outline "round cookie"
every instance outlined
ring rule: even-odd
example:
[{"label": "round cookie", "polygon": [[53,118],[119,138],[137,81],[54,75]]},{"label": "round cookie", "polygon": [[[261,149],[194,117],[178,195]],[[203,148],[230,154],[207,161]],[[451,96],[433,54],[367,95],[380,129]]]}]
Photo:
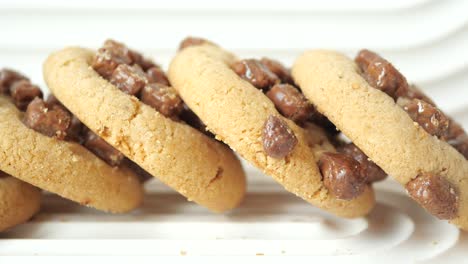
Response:
[{"label": "round cookie", "polygon": [[215,212],[220,212],[234,208],[240,203],[245,193],[245,176],[239,160],[228,147],[208,137],[197,130],[185,124],[167,118],[135,97],[126,94],[108,81],[101,77],[90,65],[94,55],[93,51],[81,48],[66,48],[49,56],[44,65],[44,77],[50,89],[59,100],[87,126],[130,159],[163,182],[179,192],[190,200],[202,205]]},{"label": "round cookie", "polygon": [[30,219],[33,215],[39,211],[41,198],[41,191],[37,188],[12,177],[1,175],[5,173],[0,172],[0,232],[17,225],[25,222]]},{"label": "round cookie", "polygon": [[28,128],[22,123],[23,115],[7,97],[0,95],[0,130],[2,134],[0,142],[0,170],[35,186],[87,206],[93,207],[100,210],[116,213],[127,212],[137,207],[141,204],[143,196],[143,189],[136,175],[130,169],[113,167],[106,163],[79,144],[55,139],[47,136]]},{"label": "round cookie", "polygon": [[[292,74],[295,81],[301,88],[306,97],[325,115],[371,159],[385,171],[410,191],[418,181],[429,175],[439,175],[435,178],[429,178],[416,188],[420,195],[427,198],[427,203],[421,203],[425,208],[438,199],[452,199],[447,203],[448,207],[457,206],[457,214],[449,221],[464,229],[468,229],[468,161],[459,152],[446,142],[430,134],[410,117],[407,112],[395,102],[394,98],[373,87],[361,76],[361,72],[356,63],[342,54],[333,51],[321,50],[316,50],[303,53],[296,61],[292,69]],[[447,212],[440,210],[431,212],[441,218],[445,217]],[[445,188],[445,193],[437,193],[441,188]]]},{"label": "round cookie", "polygon": [[[237,60],[235,56],[215,45],[208,43],[197,46],[187,47],[180,51],[170,64],[168,75],[171,82],[184,100],[215,135],[247,160],[271,176],[288,190],[314,205],[339,216],[352,218],[365,215],[371,210],[375,202],[373,190],[367,184],[362,194],[351,200],[338,199],[325,188],[320,171],[316,163],[319,159],[320,154],[325,151],[334,149],[321,129],[311,124],[306,130],[298,126],[292,121],[281,116],[271,101],[258,89],[238,76],[230,67]],[[284,158],[273,158],[265,153],[262,142],[262,136],[264,124],[273,115],[286,124],[297,139],[297,143],[290,153]]]}]

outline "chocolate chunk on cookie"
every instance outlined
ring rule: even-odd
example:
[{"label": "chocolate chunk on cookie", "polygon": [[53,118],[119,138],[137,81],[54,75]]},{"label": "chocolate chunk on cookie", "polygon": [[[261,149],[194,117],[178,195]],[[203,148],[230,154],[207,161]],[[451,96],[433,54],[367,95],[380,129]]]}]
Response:
[{"label": "chocolate chunk on cookie", "polygon": [[423,173],[406,184],[406,189],[409,195],[428,211],[432,214],[441,219],[452,219],[457,216],[458,208],[458,190],[445,179],[437,175],[430,173]]},{"label": "chocolate chunk on cookie", "polygon": [[10,69],[5,68],[1,70],[0,71],[0,94],[8,94],[10,89],[10,87],[14,82],[22,80],[29,80],[28,78],[19,73],[15,71]]},{"label": "chocolate chunk on cookie", "polygon": [[362,174],[361,166],[359,162],[358,162],[347,154],[324,152],[320,158],[319,163],[320,170],[323,176],[324,184],[331,193],[339,199],[350,200],[358,196],[364,192],[366,185],[366,176]]},{"label": "chocolate chunk on cookie", "polygon": [[146,75],[149,83],[157,83],[162,84],[168,86],[170,85],[166,75],[163,70],[159,67],[151,67],[146,71]]},{"label": "chocolate chunk on cookie", "polygon": [[283,158],[289,154],[294,148],[297,143],[297,139],[292,131],[288,126],[281,118],[272,115],[271,114],[265,122],[263,131],[262,135],[263,147],[267,155],[271,157],[279,159]]},{"label": "chocolate chunk on cookie", "polygon": [[427,132],[432,135],[439,137],[444,137],[448,133],[449,125],[449,119],[436,107],[419,99],[414,99],[410,100],[403,98],[399,98],[397,102],[409,115],[412,119],[416,122]]},{"label": "chocolate chunk on cookie", "polygon": [[267,90],[275,84],[279,83],[279,78],[264,65],[264,64],[257,60],[253,59],[246,59],[233,63],[232,68],[234,72],[244,79],[249,82],[254,86],[260,89]]},{"label": "chocolate chunk on cookie", "polygon": [[120,165],[124,158],[124,155],[110,145],[104,140],[93,132],[87,129],[84,139],[84,146],[94,153],[96,155],[105,161],[112,166],[116,166]]},{"label": "chocolate chunk on cookie", "polygon": [[24,111],[30,102],[35,98],[42,98],[43,96],[42,92],[38,86],[32,84],[27,80],[23,79],[15,82],[10,86],[10,95],[13,100],[15,104],[20,110]]},{"label": "chocolate chunk on cookie", "polygon": [[146,76],[142,69],[135,65],[134,66],[130,66],[126,64],[120,64],[113,72],[110,78],[110,82],[118,88],[124,92],[131,95],[135,95],[139,93],[142,88],[148,83]]},{"label": "chocolate chunk on cookie", "polygon": [[288,69],[283,65],[279,62],[275,60],[263,57],[260,61],[265,66],[280,79],[283,83],[292,84],[294,83],[289,69]]},{"label": "chocolate chunk on cookie", "polygon": [[349,155],[359,162],[361,166],[362,173],[365,177],[367,182],[372,183],[370,182],[380,181],[386,178],[387,174],[376,164],[367,157],[368,156],[353,143],[349,143],[341,146],[337,148],[338,152],[344,153]]},{"label": "chocolate chunk on cookie", "polygon": [[27,107],[23,121],[26,126],[32,129],[50,137],[54,137],[58,139],[64,139],[67,135],[67,131],[71,124],[71,116],[69,112],[68,112],[58,105],[52,105],[50,108],[43,100],[39,98],[35,98]]},{"label": "chocolate chunk on cookie", "polygon": [[390,63],[373,52],[368,50],[362,50],[357,54],[355,61],[361,70],[364,77],[370,85],[386,93],[390,96],[395,99],[397,98],[397,91],[406,91],[408,88],[408,84],[405,77]]},{"label": "chocolate chunk on cookie", "polygon": [[173,87],[167,86],[163,84],[157,83],[152,83],[145,86],[141,93],[141,101],[146,104],[152,107],[163,115],[167,117],[177,119],[177,118],[183,109],[183,103],[181,99]]},{"label": "chocolate chunk on cookie", "polygon": [[266,94],[271,101],[275,104],[275,106],[282,115],[298,123],[302,123],[311,118],[314,113],[314,108],[308,101],[294,86],[287,84],[275,84]]},{"label": "chocolate chunk on cookie", "polygon": [[105,41],[104,48],[100,48],[94,57],[92,64],[92,66],[98,73],[106,78],[111,77],[115,69],[121,64],[132,64],[132,58],[129,50],[123,44],[116,42],[112,40]]}]

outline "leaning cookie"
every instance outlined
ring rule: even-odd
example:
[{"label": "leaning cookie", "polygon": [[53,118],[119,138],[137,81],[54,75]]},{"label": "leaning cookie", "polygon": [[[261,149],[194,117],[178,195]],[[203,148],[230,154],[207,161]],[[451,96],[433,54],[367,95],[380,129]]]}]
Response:
[{"label": "leaning cookie", "polygon": [[41,195],[41,191],[37,188],[10,176],[0,170],[0,232],[27,221],[36,213],[37,213],[40,207]]},{"label": "leaning cookie", "polygon": [[[239,60],[232,54],[209,42],[198,39],[189,38],[182,42],[181,49],[171,63],[168,74],[171,82],[184,100],[202,120],[216,137],[226,143],[240,155],[272,177],[288,190],[314,205],[342,217],[358,217],[367,214],[374,206],[374,193],[365,175],[361,174],[361,168],[357,161],[345,154],[337,153],[326,132],[335,133],[326,126],[319,126],[327,123],[321,117],[314,114],[314,109],[293,85],[286,69],[277,62],[268,59],[258,60]],[[315,117],[315,124],[308,122]]]},{"label": "leaning cookie", "polygon": [[292,70],[293,77],[308,99],[377,164],[405,187],[409,195],[430,213],[441,219],[447,219],[454,224],[464,229],[468,229],[468,144],[468,137],[461,127],[437,108],[432,100],[415,87],[409,85],[403,75],[396,70],[391,64],[376,54],[367,50],[361,51],[356,58],[355,62],[340,53],[324,50],[308,51],[300,56],[295,63]]},{"label": "leaning cookie", "polygon": [[109,164],[94,154],[82,144],[90,141],[81,142],[81,134],[83,126],[62,106],[49,100],[43,101],[41,90],[22,75],[11,70],[3,69],[0,73],[0,131],[1,135],[0,146],[0,170],[33,185],[84,205],[105,211],[117,213],[126,212],[135,208],[141,204],[143,195],[143,189],[136,173],[124,166],[116,167]]},{"label": "leaning cookie", "polygon": [[209,136],[205,130],[200,131],[195,128],[204,128],[199,120],[182,101],[170,84],[161,68],[138,53],[115,41],[109,40],[97,52],[81,48],[69,48],[53,53],[44,64],[44,77],[50,89],[62,103],[93,131],[145,170],[189,199],[216,212],[220,212],[234,208],[240,203],[245,193],[245,176],[239,161],[229,148]]}]

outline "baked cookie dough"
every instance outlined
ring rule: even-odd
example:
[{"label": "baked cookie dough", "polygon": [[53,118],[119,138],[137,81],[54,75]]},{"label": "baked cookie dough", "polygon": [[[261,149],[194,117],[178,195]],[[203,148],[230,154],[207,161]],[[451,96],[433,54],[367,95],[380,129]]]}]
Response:
[{"label": "baked cookie dough", "polygon": [[292,69],[293,78],[308,99],[348,137],[380,167],[405,187],[409,194],[429,212],[442,219],[446,219],[463,229],[468,230],[468,162],[462,154],[465,146],[461,138],[454,142],[447,140],[455,136],[466,137],[461,127],[445,116],[424,94],[408,85],[405,78],[389,63],[374,53],[364,50],[356,57],[356,62],[337,52],[325,50],[307,51],[297,59]]},{"label": "baked cookie dough", "polygon": [[33,186],[12,177],[0,171],[0,232],[27,221],[36,213],[39,211],[41,198],[41,191],[37,188]]},{"label": "baked cookie dough", "polygon": [[[374,194],[370,185],[365,185],[357,197],[349,200],[339,199],[333,195],[325,188],[317,162],[324,151],[334,151],[334,147],[329,142],[322,129],[313,125],[303,128],[281,115],[267,96],[260,90],[247,81],[238,76],[230,67],[238,60],[234,55],[209,42],[195,41],[196,46],[190,46],[186,39],[178,53],[170,64],[168,76],[172,84],[192,110],[198,115],[216,137],[227,144],[240,155],[272,177],[289,191],[318,207],[339,216],[352,218],[366,215],[372,208],[374,204]],[[266,75],[254,81],[261,85],[269,81],[270,76]]]},{"label": "baked cookie dough", "polygon": [[143,189],[136,175],[127,168],[112,167],[103,161],[79,144],[56,139],[46,136],[27,127],[22,122],[24,113],[18,110],[8,97],[0,94],[0,130],[2,134],[0,142],[0,170],[35,186],[87,206],[93,207],[100,210],[116,213],[127,212],[141,205],[143,194]]},{"label": "baked cookie dough", "polygon": [[[99,75],[91,66],[96,52],[84,48],[72,47],[51,54],[44,64],[44,77],[50,89],[59,100],[87,126],[130,159],[147,171],[192,201],[204,206],[215,212],[220,212],[234,208],[240,203],[245,193],[245,176],[239,161],[229,148],[188,125],[172,120],[141,101],[137,98],[126,93]],[[106,70],[104,66],[102,73]]]}]

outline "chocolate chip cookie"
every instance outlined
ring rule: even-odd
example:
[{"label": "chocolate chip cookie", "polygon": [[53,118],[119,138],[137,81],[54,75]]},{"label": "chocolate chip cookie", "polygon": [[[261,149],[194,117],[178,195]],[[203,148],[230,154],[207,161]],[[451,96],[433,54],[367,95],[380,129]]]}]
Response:
[{"label": "chocolate chip cookie", "polygon": [[102,156],[94,154],[97,148],[86,147],[89,140],[81,134],[85,126],[52,96],[44,101],[42,91],[22,75],[12,70],[4,69],[0,71],[0,127],[2,135],[0,142],[0,170],[35,186],[87,206],[93,207],[100,210],[117,213],[130,211],[141,204],[143,196],[143,189],[136,173],[127,166],[106,161],[107,153],[101,151]]},{"label": "chocolate chip cookie", "polygon": [[239,161],[229,148],[212,138],[196,115],[187,107],[166,77],[163,70],[156,64],[139,53],[114,40],[107,40],[101,48],[96,51],[80,48],[67,48],[51,54],[44,64],[44,77],[50,89],[58,99],[92,131],[114,148],[145,170],[189,199],[216,212],[221,212],[236,207],[244,197],[245,189],[245,176]]},{"label": "chocolate chip cookie", "polygon": [[41,193],[39,189],[17,179],[12,177],[4,172],[0,171],[0,232],[27,221],[29,219],[40,209]]},{"label": "chocolate chip cookie", "polygon": [[226,143],[240,155],[272,177],[288,190],[314,205],[342,217],[358,217],[367,214],[374,205],[374,194],[367,177],[367,171],[362,169],[360,163],[348,154],[338,152],[329,139],[335,134],[324,117],[319,114],[295,86],[288,69],[276,61],[267,58],[241,60],[213,43],[197,39],[197,41],[184,40],[178,53],[169,66],[168,75],[170,82],[179,93],[186,104],[194,111],[216,138]]},{"label": "chocolate chip cookie", "polygon": [[430,213],[439,218],[448,220],[463,229],[468,230],[468,151],[468,137],[462,127],[440,110],[433,101],[414,85],[410,85],[402,74],[390,63],[372,51],[366,50],[360,51],[354,61],[337,52],[324,50],[307,51],[297,59],[292,69],[293,80],[299,85],[306,97],[350,139],[381,168],[404,186],[411,197]]}]

